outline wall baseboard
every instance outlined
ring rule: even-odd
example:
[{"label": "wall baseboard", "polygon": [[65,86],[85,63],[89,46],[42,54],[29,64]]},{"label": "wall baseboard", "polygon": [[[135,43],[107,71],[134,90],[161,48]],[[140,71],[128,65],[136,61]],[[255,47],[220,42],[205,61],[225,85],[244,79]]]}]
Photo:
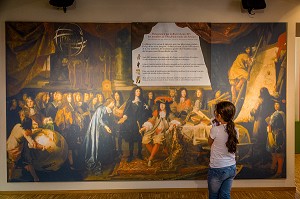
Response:
[{"label": "wall baseboard", "polygon": [[[4,195],[15,194],[46,194],[44,195],[51,194],[58,194],[56,195],[63,194],[80,194],[85,193],[83,194],[112,193],[139,193],[160,192],[206,192],[209,190],[206,188],[169,188],[167,189],[125,189],[103,190],[60,190],[48,191],[50,190],[42,191],[0,191],[0,194],[6,194]],[[235,187],[237,188],[232,188],[232,192],[248,192],[267,191],[287,191],[296,192],[296,187]]]}]

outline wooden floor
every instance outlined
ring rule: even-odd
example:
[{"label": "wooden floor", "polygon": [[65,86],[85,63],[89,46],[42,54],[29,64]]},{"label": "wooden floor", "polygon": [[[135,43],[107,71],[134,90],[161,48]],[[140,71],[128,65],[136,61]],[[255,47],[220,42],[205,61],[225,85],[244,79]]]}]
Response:
[{"label": "wooden floor", "polygon": [[[0,193],[0,199],[32,199],[30,198],[39,199],[97,199],[101,198],[110,199],[162,199],[178,199],[176,198],[185,199],[193,199],[195,198],[200,199],[204,199],[208,198],[207,191],[202,190],[200,191],[196,191],[160,192],[146,192],[146,190],[143,192],[133,192],[111,193],[104,193],[95,191],[85,192],[81,191],[71,192],[49,192],[45,193],[37,192],[32,192],[24,194],[19,192],[15,193],[11,192]],[[232,195],[231,199],[256,199],[254,198],[263,199],[288,199],[295,198],[300,199],[300,154],[296,154],[295,163],[295,179],[296,191],[289,191],[281,190],[279,191],[271,190],[266,191],[262,190],[233,190],[231,195]]]}]

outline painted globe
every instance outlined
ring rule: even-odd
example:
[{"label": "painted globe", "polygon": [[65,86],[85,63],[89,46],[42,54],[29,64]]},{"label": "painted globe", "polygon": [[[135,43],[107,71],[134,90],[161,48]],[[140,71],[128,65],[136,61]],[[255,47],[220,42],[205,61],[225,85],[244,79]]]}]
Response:
[{"label": "painted globe", "polygon": [[34,168],[39,171],[56,171],[61,168],[62,164],[63,165],[67,158],[68,150],[68,146],[64,137],[57,132],[53,130],[47,129],[39,129],[34,131],[33,138],[37,143],[44,147],[44,150],[32,150],[32,163]]}]

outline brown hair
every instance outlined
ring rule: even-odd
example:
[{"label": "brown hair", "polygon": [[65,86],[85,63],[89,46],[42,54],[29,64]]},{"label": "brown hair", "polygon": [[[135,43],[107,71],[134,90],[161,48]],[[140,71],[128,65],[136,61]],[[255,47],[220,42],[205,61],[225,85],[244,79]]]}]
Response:
[{"label": "brown hair", "polygon": [[228,132],[228,139],[226,143],[227,149],[228,147],[228,152],[233,153],[235,153],[237,148],[238,141],[237,136],[237,132],[235,128],[235,124],[233,121],[233,120],[235,113],[236,110],[234,104],[228,101],[222,101],[215,105],[215,109],[216,113],[221,115],[222,119],[226,122],[227,122],[226,129],[227,134]]}]

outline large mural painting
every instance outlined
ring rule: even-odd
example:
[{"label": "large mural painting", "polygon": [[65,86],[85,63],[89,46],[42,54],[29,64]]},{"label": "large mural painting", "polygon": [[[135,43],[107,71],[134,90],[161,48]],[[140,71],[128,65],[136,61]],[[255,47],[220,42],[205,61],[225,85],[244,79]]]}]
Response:
[{"label": "large mural painting", "polygon": [[287,44],[285,23],[104,23],[62,23],[6,22],[6,93],[7,105],[6,116],[7,182],[29,182],[33,181],[50,182],[75,181],[206,180],[209,163],[210,148],[207,142],[211,126],[215,104],[224,99],[233,102],[237,108],[235,122],[239,130],[239,141],[237,153],[237,179],[266,179],[286,177],[286,92]]}]

